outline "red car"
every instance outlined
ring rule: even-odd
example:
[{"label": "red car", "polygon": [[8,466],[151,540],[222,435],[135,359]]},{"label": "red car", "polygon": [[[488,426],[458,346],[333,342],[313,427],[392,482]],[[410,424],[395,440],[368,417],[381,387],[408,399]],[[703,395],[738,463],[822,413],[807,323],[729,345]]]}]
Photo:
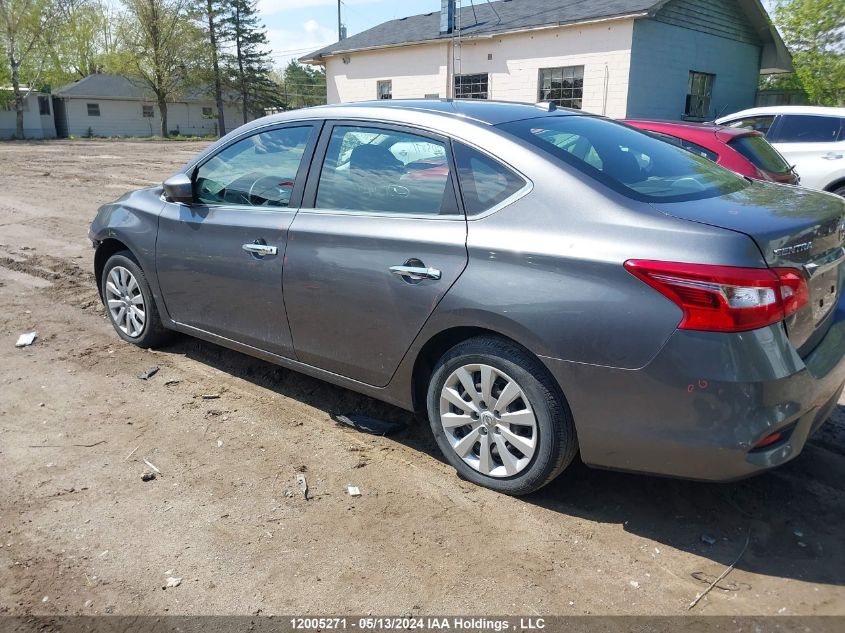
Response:
[{"label": "red car", "polygon": [[751,129],[726,127],[713,124],[707,124],[642,120],[624,120],[629,125],[647,131],[661,139],[691,151],[741,175],[754,179],[796,185],[800,182],[798,175],[780,153],[768,143],[762,133]]}]

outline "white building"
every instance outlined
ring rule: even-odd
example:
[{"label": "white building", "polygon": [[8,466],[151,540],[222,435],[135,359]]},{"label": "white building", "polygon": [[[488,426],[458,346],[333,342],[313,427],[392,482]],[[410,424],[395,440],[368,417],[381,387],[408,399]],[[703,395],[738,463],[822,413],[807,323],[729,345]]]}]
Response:
[{"label": "white building", "polygon": [[[55,138],[56,134],[50,96],[36,91],[29,91],[28,87],[24,86],[20,89],[27,93],[24,103],[24,138],[33,139]],[[0,130],[0,139],[14,138],[16,132],[16,115],[14,97],[11,87],[2,87],[0,91]]]},{"label": "white building", "polygon": [[[161,122],[159,108],[153,95],[143,86],[127,77],[103,74],[94,74],[77,81],[57,91],[53,97],[53,107],[55,111],[55,131],[59,137],[78,136],[122,136],[145,137],[161,134]],[[168,102],[167,115],[169,132],[182,134],[204,136],[218,134],[217,110],[213,97],[200,93],[192,93]],[[225,125],[229,131],[243,124],[242,110],[228,103],[224,108]]]},{"label": "white building", "polygon": [[791,58],[759,0],[501,0],[493,2],[442,0],[442,11],[390,21],[308,55],[301,62],[326,66],[328,103],[394,98],[475,98],[527,102],[547,101],[613,117],[649,117],[667,119],[705,120],[754,105],[760,73],[791,72]]}]

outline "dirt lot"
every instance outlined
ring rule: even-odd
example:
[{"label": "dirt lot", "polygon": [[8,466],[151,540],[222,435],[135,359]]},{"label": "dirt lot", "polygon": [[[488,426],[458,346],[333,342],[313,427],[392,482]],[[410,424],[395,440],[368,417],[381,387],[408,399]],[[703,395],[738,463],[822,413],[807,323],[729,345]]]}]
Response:
[{"label": "dirt lot", "polygon": [[[160,181],[204,145],[200,143],[62,141],[0,144],[0,571],[0,613],[17,614],[328,614],[683,614],[692,598],[740,554],[750,530],[750,545],[734,572],[695,609],[702,614],[845,614],[845,411],[843,407],[796,461],[771,474],[731,485],[710,485],[596,471],[577,465],[550,487],[525,500],[507,498],[460,481],[439,458],[426,429],[402,411],[210,344],[184,338],[168,349],[150,353],[122,343],[112,331],[96,298],[87,228],[97,206],[127,190]],[[410,423],[409,430],[392,439],[376,438],[336,426],[329,414],[364,412]],[[314,499],[303,501],[295,485],[295,472],[306,472]],[[14,349],[16,336],[34,328],[41,336],[32,348]],[[162,470],[156,481],[141,482],[145,458]],[[162,370],[146,383],[136,376],[154,364]],[[345,493],[347,484],[359,486],[364,496],[354,499]],[[168,576],[183,578],[180,586],[162,590]]]}]

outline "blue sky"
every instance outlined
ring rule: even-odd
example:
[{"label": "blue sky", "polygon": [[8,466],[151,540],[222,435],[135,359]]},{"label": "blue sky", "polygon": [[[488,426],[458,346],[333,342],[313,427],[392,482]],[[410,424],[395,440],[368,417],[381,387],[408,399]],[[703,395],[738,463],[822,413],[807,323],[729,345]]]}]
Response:
[{"label": "blue sky", "polygon": [[[259,8],[266,26],[276,62],[283,66],[290,60],[337,41],[337,0],[259,0]],[[342,13],[344,22],[347,26],[349,34],[354,34],[391,19],[439,10],[442,0],[343,0]],[[775,3],[771,0],[763,0],[767,7]],[[481,4],[487,0],[475,0]]]}]

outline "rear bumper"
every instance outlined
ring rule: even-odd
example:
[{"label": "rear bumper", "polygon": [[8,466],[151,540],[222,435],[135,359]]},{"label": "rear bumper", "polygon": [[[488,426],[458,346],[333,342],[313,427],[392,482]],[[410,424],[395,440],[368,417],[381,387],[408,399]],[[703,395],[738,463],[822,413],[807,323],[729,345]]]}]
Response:
[{"label": "rear bumper", "polygon": [[[701,480],[728,481],[747,477],[785,463],[800,454],[809,436],[830,416],[845,386],[845,300],[837,306],[832,327],[812,353],[802,360],[788,340],[782,325],[736,334],[677,331],[647,366],[635,371],[577,364],[549,358],[542,358],[565,392],[576,424],[583,462],[593,466]],[[764,449],[752,450],[762,439],[782,430],[786,438]]]}]

